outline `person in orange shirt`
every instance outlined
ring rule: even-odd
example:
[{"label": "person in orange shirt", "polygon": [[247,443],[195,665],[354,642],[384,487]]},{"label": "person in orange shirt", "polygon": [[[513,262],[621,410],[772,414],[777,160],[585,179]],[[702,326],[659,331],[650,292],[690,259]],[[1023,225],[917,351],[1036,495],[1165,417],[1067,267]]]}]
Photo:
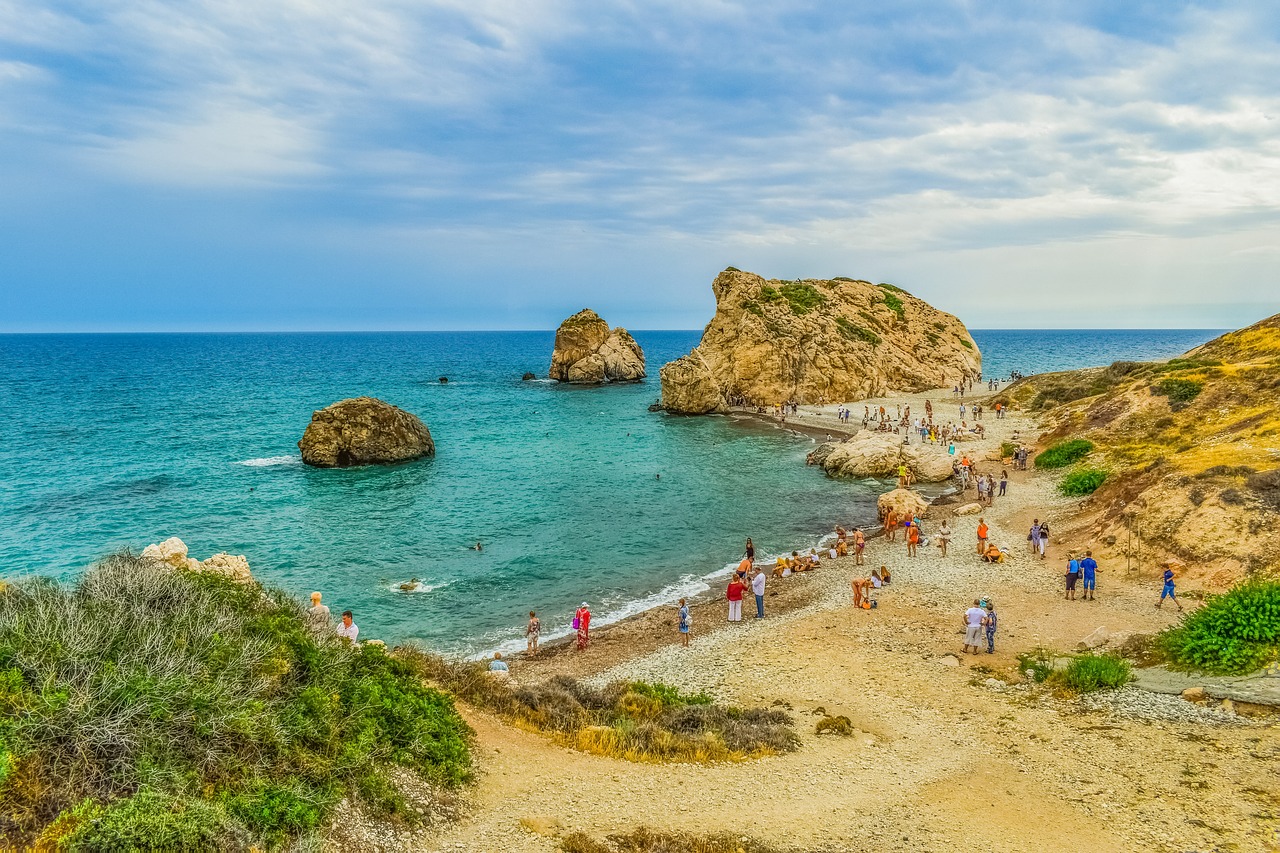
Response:
[{"label": "person in orange shirt", "polygon": [[977,530],[977,554],[981,556],[985,554],[986,550],[987,541],[989,537],[989,529],[985,522],[984,518],[979,518]]}]

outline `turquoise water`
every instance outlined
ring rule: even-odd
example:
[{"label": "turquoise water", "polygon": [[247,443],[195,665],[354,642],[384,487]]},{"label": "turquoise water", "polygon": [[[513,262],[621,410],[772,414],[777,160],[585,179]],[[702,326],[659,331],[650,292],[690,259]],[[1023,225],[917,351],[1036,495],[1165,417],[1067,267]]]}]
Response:
[{"label": "turquoise water", "polygon": [[[300,596],[319,589],[332,609],[352,608],[365,636],[420,641],[445,652],[467,652],[517,641],[528,609],[538,610],[551,634],[563,629],[583,599],[603,622],[696,591],[738,556],[749,534],[762,555],[807,546],[835,524],[869,522],[878,483],[831,481],[802,463],[812,441],[771,427],[724,418],[677,418],[646,411],[657,395],[656,367],[696,345],[699,332],[636,332],[655,378],[637,385],[585,389],[519,380],[525,370],[546,374],[553,333],[49,335],[0,336],[0,404],[8,424],[0,452],[0,574],[72,574],[112,550],[180,535],[199,559],[221,550],[246,554],[256,575]],[[361,393],[381,397],[424,418],[438,443],[435,459],[389,467],[320,471],[301,465],[296,446],[313,410]],[[1122,358],[1172,355],[1213,336],[1210,332],[1050,333],[974,332],[994,369],[1060,369]],[[396,586],[413,576],[423,580],[423,592],[403,595]]]}]

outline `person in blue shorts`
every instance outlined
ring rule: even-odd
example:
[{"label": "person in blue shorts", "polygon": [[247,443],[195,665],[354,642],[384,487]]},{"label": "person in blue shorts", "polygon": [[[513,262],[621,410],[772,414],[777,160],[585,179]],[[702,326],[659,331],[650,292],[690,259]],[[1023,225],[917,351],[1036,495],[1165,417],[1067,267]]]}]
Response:
[{"label": "person in blue shorts", "polygon": [[1166,568],[1163,574],[1163,586],[1160,600],[1155,606],[1160,609],[1166,597],[1171,599],[1177,607],[1180,613],[1183,609],[1177,600],[1175,590],[1174,573],[1171,568]]},{"label": "person in blue shorts", "polygon": [[1085,558],[1080,563],[1081,575],[1084,597],[1080,600],[1095,600],[1097,563],[1092,556],[1092,551],[1087,549]]},{"label": "person in blue shorts", "polygon": [[682,645],[687,648],[689,644],[689,633],[691,624],[691,620],[688,606],[685,598],[679,599],[679,632],[681,636]]}]

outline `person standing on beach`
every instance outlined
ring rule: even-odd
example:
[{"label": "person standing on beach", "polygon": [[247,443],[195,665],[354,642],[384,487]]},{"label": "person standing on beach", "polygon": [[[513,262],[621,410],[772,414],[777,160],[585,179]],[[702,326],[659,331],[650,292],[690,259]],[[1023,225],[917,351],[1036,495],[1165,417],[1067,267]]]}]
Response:
[{"label": "person standing on beach", "polygon": [[726,597],[728,601],[728,622],[741,622],[742,600],[746,587],[735,573],[731,579],[726,591]]},{"label": "person standing on beach", "polygon": [[533,656],[537,655],[540,633],[540,621],[537,617],[535,611],[529,611],[529,619],[526,630],[526,651],[528,655]]},{"label": "person standing on beach", "polygon": [[980,517],[978,521],[977,534],[977,554],[980,556],[985,554],[989,535],[989,529],[984,518]]},{"label": "person standing on beach", "polygon": [[757,570],[753,576],[751,584],[756,603],[757,611],[756,618],[760,619],[764,617],[764,601],[766,581],[765,573],[761,570]]},{"label": "person standing on beach", "polygon": [[579,651],[585,650],[589,644],[589,626],[591,618],[591,614],[588,604],[584,601],[574,615],[573,626],[576,632],[576,646]]},{"label": "person standing on beach", "polygon": [[913,520],[906,529],[905,534],[907,549],[907,557],[913,557],[917,556],[917,550],[920,539],[920,526]]},{"label": "person standing on beach", "polygon": [[1075,559],[1073,555],[1069,554],[1069,558],[1066,576],[1065,577],[1065,596],[1066,600],[1075,600],[1075,592],[1081,569],[1079,561]]},{"label": "person standing on beach", "polygon": [[1095,600],[1097,563],[1092,556],[1092,551],[1087,549],[1085,558],[1080,562],[1084,596],[1081,600]]},{"label": "person standing on beach", "polygon": [[1159,602],[1154,606],[1161,608],[1166,597],[1172,600],[1180,613],[1183,609],[1176,597],[1174,573],[1172,568],[1166,567],[1163,576],[1163,586],[1161,596]]},{"label": "person standing on beach", "polygon": [[986,617],[986,611],[982,609],[978,600],[973,600],[973,606],[966,610],[963,617],[963,623],[965,627],[965,643],[962,653],[978,654],[983,624]]},{"label": "person standing on beach", "polygon": [[994,607],[994,602],[988,599],[986,605],[986,616],[984,620],[984,624],[987,643],[987,654],[994,654],[994,639],[997,628],[997,617]]},{"label": "person standing on beach", "polygon": [[936,536],[939,547],[941,551],[941,556],[945,558],[947,555],[947,550],[948,544],[952,536],[952,532],[945,518],[941,524]]},{"label": "person standing on beach", "polygon": [[855,565],[864,565],[864,553],[866,545],[866,537],[863,531],[859,528],[855,528],[853,536],[855,552]]},{"label": "person standing on beach", "polygon": [[679,611],[678,628],[681,638],[682,646],[687,648],[689,644],[689,636],[691,624],[691,619],[688,606],[685,598],[679,599]]},{"label": "person standing on beach", "polygon": [[998,495],[1001,497],[1005,497],[1008,483],[1008,475],[1007,470],[1003,469],[1002,470],[1001,478],[999,482],[999,488]]},{"label": "person standing on beach", "polygon": [[747,537],[745,545],[745,553],[746,559],[754,563],[755,550],[751,538]]},{"label": "person standing on beach", "polygon": [[886,535],[887,541],[892,542],[896,541],[896,530],[899,520],[896,511],[890,506],[886,511],[884,522],[884,531]]}]

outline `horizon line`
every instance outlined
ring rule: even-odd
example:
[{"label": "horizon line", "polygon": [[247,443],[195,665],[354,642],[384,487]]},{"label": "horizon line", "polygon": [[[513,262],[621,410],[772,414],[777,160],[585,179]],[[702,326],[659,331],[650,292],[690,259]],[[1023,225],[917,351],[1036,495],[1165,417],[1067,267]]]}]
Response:
[{"label": "horizon line", "polygon": [[[357,334],[455,334],[460,333],[483,334],[536,333],[555,332],[556,328],[514,329],[318,329],[214,329],[192,330],[175,329],[153,330],[86,330],[0,331],[0,337],[18,336],[97,335],[247,335],[274,334],[286,335]],[[968,328],[969,332],[1025,332],[1150,331],[1219,332],[1230,331],[1240,327],[1185,327],[1181,326],[1105,327],[1063,327],[1059,328],[1033,327]],[[629,328],[631,333],[674,332],[700,332],[706,329],[692,328],[643,329]]]}]

